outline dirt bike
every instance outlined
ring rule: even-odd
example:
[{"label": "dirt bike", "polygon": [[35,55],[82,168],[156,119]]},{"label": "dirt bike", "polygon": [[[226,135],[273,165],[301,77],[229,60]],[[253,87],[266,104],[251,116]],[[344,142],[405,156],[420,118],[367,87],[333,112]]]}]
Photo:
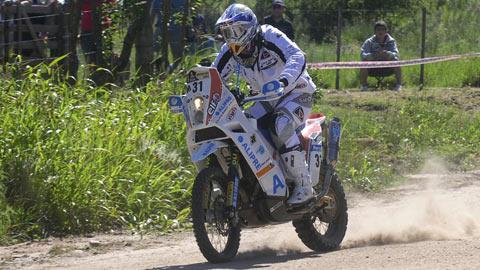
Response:
[{"label": "dirt bike", "polygon": [[192,193],[191,210],[194,234],[201,252],[208,261],[215,263],[230,261],[236,254],[239,247],[241,228],[257,227],[292,221],[298,235],[304,244],[312,250],[324,252],[337,249],[344,237],[347,225],[347,205],[343,187],[335,171],[335,167],[338,157],[340,137],[340,120],[334,117],[327,125],[326,117],[321,114],[313,114],[309,116],[303,129],[299,135],[305,151],[313,186],[316,192],[313,198],[299,206],[288,205],[286,201],[293,189],[293,184],[285,179],[284,166],[270,136],[267,128],[271,121],[266,117],[256,120],[245,113],[244,105],[254,101],[270,101],[283,98],[283,88],[279,85],[262,90],[262,94],[246,97],[237,89],[230,91],[215,68],[197,67],[188,72],[186,95],[170,96],[168,102],[173,113],[183,113],[187,127],[187,144],[191,159],[199,171],[194,182]]}]

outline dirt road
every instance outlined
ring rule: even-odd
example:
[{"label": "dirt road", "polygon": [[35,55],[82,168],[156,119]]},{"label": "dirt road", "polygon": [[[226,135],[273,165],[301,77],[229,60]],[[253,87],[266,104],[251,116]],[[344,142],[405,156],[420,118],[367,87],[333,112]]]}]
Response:
[{"label": "dirt road", "polygon": [[421,174],[412,176],[407,184],[373,195],[349,194],[349,225],[346,237],[340,250],[324,254],[318,254],[310,251],[298,240],[291,223],[259,229],[243,231],[239,254],[233,262],[226,264],[214,265],[207,263],[200,253],[191,232],[161,237],[147,236],[142,239],[138,236],[120,235],[101,235],[83,238],[55,239],[0,248],[0,268],[11,269],[210,269],[242,269],[261,268],[284,269],[365,269],[480,269],[480,171],[463,174]]}]

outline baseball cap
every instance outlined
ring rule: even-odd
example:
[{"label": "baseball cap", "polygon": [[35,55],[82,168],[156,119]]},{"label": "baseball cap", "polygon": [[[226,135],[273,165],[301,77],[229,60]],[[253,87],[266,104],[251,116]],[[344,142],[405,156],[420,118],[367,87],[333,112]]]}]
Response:
[{"label": "baseball cap", "polygon": [[286,7],[285,2],[282,0],[273,0],[272,2],[272,6],[275,5],[279,5],[285,7]]}]

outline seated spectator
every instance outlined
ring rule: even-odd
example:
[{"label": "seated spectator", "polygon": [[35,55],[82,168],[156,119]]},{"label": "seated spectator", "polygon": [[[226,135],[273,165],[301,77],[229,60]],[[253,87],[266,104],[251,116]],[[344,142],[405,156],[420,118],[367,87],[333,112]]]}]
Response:
[{"label": "seated spectator", "polygon": [[284,18],[284,14],[286,10],[286,6],[284,1],[282,0],[274,0],[272,3],[272,15],[268,16],[264,18],[264,24],[268,24],[278,29],[284,33],[292,40],[296,39],[295,38],[293,27],[291,23],[285,19]]},{"label": "seated spectator", "polygon": [[[396,42],[388,33],[388,29],[387,24],[383,21],[379,21],[375,23],[374,30],[375,34],[364,42],[361,48],[361,61],[399,61],[399,53]],[[368,91],[367,78],[369,76],[374,76],[383,77],[392,75],[394,72],[396,79],[396,85],[394,89],[396,92],[402,89],[401,80],[401,70],[399,66],[394,68],[380,68],[360,69],[360,73],[361,91]]]}]

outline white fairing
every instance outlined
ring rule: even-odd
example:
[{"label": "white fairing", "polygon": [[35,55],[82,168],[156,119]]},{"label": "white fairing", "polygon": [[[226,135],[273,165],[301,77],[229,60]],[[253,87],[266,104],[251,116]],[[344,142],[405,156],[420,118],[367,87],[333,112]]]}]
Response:
[{"label": "white fairing", "polygon": [[[187,80],[187,92],[185,96],[173,96],[170,101],[173,110],[177,110],[181,105],[187,125],[187,144],[192,160],[199,170],[206,166],[206,158],[212,154],[216,155],[224,172],[228,171],[226,159],[229,154],[228,150],[224,151],[228,146],[226,140],[231,139],[245,158],[267,196],[282,197],[288,197],[288,188],[281,164],[276,158],[278,155],[276,150],[263,136],[257,129],[256,120],[252,118],[247,118],[233,95],[224,84],[216,68],[198,67],[190,71]],[[323,152],[322,148],[321,123],[326,120],[323,116],[307,120],[306,126],[302,132],[313,187],[319,183],[319,175]],[[239,169],[240,177],[244,174]],[[181,102],[176,99],[181,98]]]},{"label": "white fairing", "polygon": [[[279,196],[284,197],[288,196],[288,188],[285,182],[285,178],[281,168],[273,156],[275,150],[263,137],[256,128],[255,121],[247,118],[233,96],[224,84],[215,68],[197,67],[190,71],[187,81],[187,92],[183,99],[184,113],[187,123],[187,144],[190,154],[196,160],[195,164],[199,168],[205,167],[205,160],[198,160],[203,158],[216,148],[215,153],[219,159],[222,167],[226,172],[226,164],[223,164],[222,145],[209,143],[212,140],[231,139],[236,145],[256,176],[264,192],[269,196]],[[205,140],[198,135],[197,130],[202,130],[205,135]],[[218,130],[221,130],[224,134],[220,133],[220,137]],[[203,99],[203,103],[199,100]]]}]

